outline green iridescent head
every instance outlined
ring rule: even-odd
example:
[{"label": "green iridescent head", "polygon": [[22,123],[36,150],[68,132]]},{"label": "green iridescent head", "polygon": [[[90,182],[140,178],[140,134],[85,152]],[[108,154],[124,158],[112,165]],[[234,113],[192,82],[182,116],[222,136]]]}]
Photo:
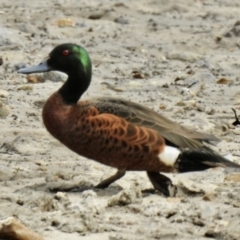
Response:
[{"label": "green iridescent head", "polygon": [[75,44],[68,43],[59,45],[52,50],[49,55],[49,58],[45,61],[36,66],[23,69],[21,69],[17,72],[25,74],[40,72],[44,72],[54,70],[63,72],[69,75],[71,75],[79,71],[91,78],[91,61],[89,56],[86,50],[80,46]]},{"label": "green iridescent head", "polygon": [[77,45],[73,44],[62,44],[53,49],[49,55],[49,59],[47,60],[48,64],[52,69],[52,70],[56,70],[64,72],[68,74],[78,68],[85,72],[85,74],[91,74],[91,61],[89,56],[86,50],[83,48]]}]

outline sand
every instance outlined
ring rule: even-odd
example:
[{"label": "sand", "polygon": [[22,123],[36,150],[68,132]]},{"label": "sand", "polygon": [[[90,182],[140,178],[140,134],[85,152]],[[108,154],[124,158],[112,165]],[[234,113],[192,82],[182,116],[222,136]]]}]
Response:
[{"label": "sand", "polygon": [[[67,76],[59,73],[41,74],[28,78],[24,75],[17,74],[17,69],[40,63],[57,44],[69,42],[80,44],[87,49],[93,61],[93,77],[91,86],[83,97],[85,99],[98,96],[114,96],[137,102],[149,107],[175,121],[200,131],[214,134],[222,140],[215,149],[235,162],[240,163],[239,135],[240,129],[232,124],[235,120],[232,108],[240,112],[239,42],[240,30],[240,4],[238,0],[226,1],[183,0],[97,1],[44,0],[6,1],[0,0],[0,56],[4,62],[0,69],[0,123],[1,127],[0,142],[0,221],[12,216],[19,219],[22,223],[48,240],[105,239],[114,240],[141,239],[224,239],[229,240],[240,239],[240,173],[230,169],[211,169],[206,172],[182,174],[167,174],[179,188],[177,195],[167,199],[159,193],[143,193],[141,191],[152,187],[145,172],[129,172],[121,179],[104,190],[88,190],[92,186],[98,184],[101,179],[117,171],[77,155],[63,146],[48,133],[42,123],[41,108],[48,96],[62,85]],[[76,191],[67,191],[74,186]]]}]

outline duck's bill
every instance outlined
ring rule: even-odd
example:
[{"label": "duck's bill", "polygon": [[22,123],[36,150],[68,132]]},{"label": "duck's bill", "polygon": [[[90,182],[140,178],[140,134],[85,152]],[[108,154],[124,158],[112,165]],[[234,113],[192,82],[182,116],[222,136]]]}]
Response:
[{"label": "duck's bill", "polygon": [[39,65],[26,68],[19,69],[18,72],[19,73],[26,74],[35,73],[46,72],[51,70],[52,69],[48,66],[47,61],[44,61],[39,64]]}]

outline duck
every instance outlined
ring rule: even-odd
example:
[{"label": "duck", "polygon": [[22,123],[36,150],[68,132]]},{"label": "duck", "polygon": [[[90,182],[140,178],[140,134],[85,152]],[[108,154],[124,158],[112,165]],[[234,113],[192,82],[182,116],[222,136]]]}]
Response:
[{"label": "duck", "polygon": [[202,133],[181,125],[171,120],[143,105],[119,98],[109,97],[94,98],[85,100],[81,100],[82,95],[85,93],[90,85],[92,77],[92,65],[90,57],[87,51],[82,47],[76,44],[70,43],[65,43],[57,46],[50,52],[47,58],[38,65],[20,69],[19,68],[18,73],[25,74],[38,73],[52,71],[59,71],[65,73],[68,77],[60,89],[51,95],[45,103],[42,112],[43,123],[50,134],[68,148],[74,152],[84,157],[113,168],[117,169],[115,174],[105,179],[94,187],[104,189],[117,180],[124,176],[127,171],[146,171],[148,177],[154,188],[166,196],[170,196],[173,185],[171,179],[163,174],[166,173],[179,173],[199,171],[203,171],[215,167],[223,167],[240,168],[240,165],[224,158],[215,151],[211,149],[208,145],[221,141],[216,137],[207,133]]}]

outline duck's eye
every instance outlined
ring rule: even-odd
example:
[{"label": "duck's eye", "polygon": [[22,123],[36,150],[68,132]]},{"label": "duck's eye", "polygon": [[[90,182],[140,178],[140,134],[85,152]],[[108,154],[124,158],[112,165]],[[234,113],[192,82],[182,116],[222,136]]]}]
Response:
[{"label": "duck's eye", "polygon": [[62,55],[67,56],[69,54],[69,50],[63,50]]}]

